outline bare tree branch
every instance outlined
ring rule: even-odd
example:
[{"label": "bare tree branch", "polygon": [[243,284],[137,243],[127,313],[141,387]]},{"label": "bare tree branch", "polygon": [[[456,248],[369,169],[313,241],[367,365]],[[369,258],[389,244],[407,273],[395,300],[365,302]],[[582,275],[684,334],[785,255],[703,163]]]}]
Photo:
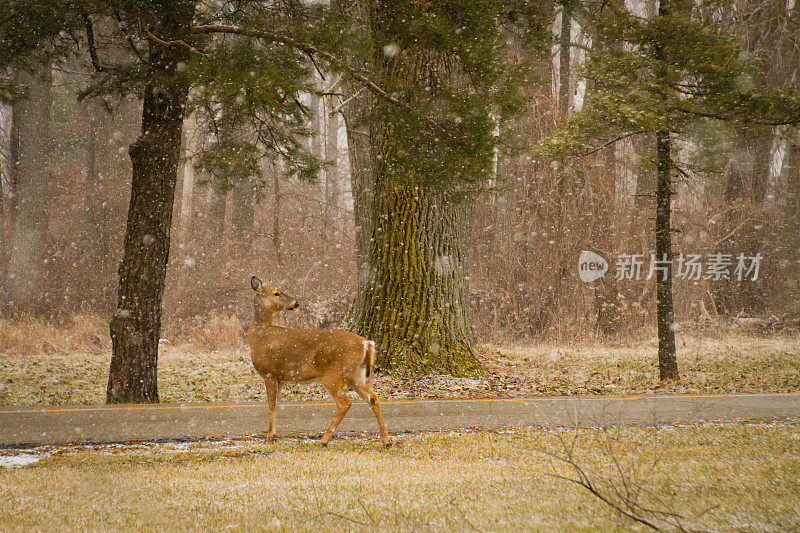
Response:
[{"label": "bare tree branch", "polygon": [[179,48],[184,49],[194,54],[210,59],[211,56],[198,50],[184,41],[180,40],[165,41],[159,38],[142,25],[142,32],[148,40],[160,46],[174,48]]}]

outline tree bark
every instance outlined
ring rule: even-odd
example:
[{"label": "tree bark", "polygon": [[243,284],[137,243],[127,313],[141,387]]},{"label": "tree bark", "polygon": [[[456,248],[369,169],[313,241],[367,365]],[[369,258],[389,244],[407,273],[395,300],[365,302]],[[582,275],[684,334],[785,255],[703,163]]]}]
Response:
[{"label": "tree bark", "polygon": [[[671,142],[669,129],[665,128],[656,132],[656,181],[655,255],[657,261],[663,261],[662,266],[666,268],[666,274],[657,271],[655,275],[656,281],[656,306],[658,341],[658,355],[660,380],[679,379],[674,332],[674,312],[672,287],[673,271],[673,255],[671,245],[671,200],[672,194],[671,171]],[[655,59],[659,63],[656,69],[656,77],[661,81],[665,81],[668,76],[662,45],[657,41],[655,48]],[[670,0],[661,0],[658,5],[658,17],[666,17],[670,10]],[[662,100],[666,110],[667,96],[662,94]]]},{"label": "tree bark", "polygon": [[[161,319],[161,306],[169,251],[171,222],[181,145],[181,134],[188,89],[186,82],[176,76],[178,62],[185,61],[185,50],[158,47],[150,50],[151,81],[145,86],[141,135],[129,148],[133,171],[133,179],[124,246],[124,257],[119,269],[118,307],[109,325],[113,350],[107,390],[107,401],[111,403],[134,402],[158,402],[157,361]],[[173,3],[161,18],[162,36],[170,38],[185,38],[192,20],[194,6],[189,2]]]},{"label": "tree bark", "polygon": [[27,90],[26,98],[13,106],[13,117],[17,148],[13,163],[16,186],[16,220],[8,270],[8,296],[13,307],[18,310],[29,310],[34,306],[41,304],[43,297],[42,283],[44,251],[48,228],[48,207],[51,177],[47,166],[49,159],[49,134],[52,76],[49,64],[43,66],[36,77],[23,72],[19,72],[19,81]]},{"label": "tree bark", "polygon": [[369,251],[371,268],[367,279],[361,280],[363,292],[359,292],[351,323],[352,330],[375,341],[379,349],[379,364],[388,371],[417,375],[436,373],[446,373],[458,376],[475,376],[483,372],[473,350],[474,339],[470,323],[464,245],[466,238],[468,205],[454,201],[445,194],[428,192],[415,185],[401,184],[386,180],[381,182],[374,206],[374,236]]},{"label": "tree bark", "polygon": [[[13,162],[15,158],[15,149],[11,149],[10,160],[5,160],[3,167],[0,171],[0,294],[7,294],[6,284],[8,269],[8,248],[9,250],[7,226],[8,213],[6,205],[6,201],[8,197],[8,187],[10,183],[10,176],[13,171]],[[13,130],[13,117],[9,110],[0,110],[0,127],[6,131]],[[0,305],[4,304],[0,299]],[[10,143],[13,148],[13,141]]]},{"label": "tree bark", "polygon": [[[413,375],[445,373],[457,376],[477,376],[483,372],[473,349],[474,337],[469,316],[466,251],[469,225],[469,203],[455,201],[453,189],[434,191],[414,182],[409,170],[401,168],[396,156],[404,144],[403,134],[396,126],[373,123],[370,129],[370,156],[359,156],[360,160],[372,161],[374,195],[372,199],[370,218],[371,233],[366,261],[359,274],[359,287],[351,310],[349,324],[354,331],[375,341],[379,349],[379,364],[388,371]],[[397,84],[416,83],[427,65],[426,57],[409,56],[384,63],[384,89],[390,93],[398,89]]]}]

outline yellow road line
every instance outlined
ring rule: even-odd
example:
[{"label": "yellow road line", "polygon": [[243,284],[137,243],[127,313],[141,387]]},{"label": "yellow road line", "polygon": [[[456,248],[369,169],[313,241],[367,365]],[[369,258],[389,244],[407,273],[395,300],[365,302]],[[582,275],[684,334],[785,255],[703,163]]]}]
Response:
[{"label": "yellow road line", "polygon": [[[383,405],[456,403],[529,402],[576,401],[634,401],[668,399],[734,398],[743,398],[752,397],[759,398],[800,397],[800,393],[742,393],[738,394],[714,394],[631,396],[617,397],[589,396],[504,398],[464,398],[442,399],[396,400],[380,402]],[[0,414],[43,413],[88,412],[97,411],[165,410],[232,408],[267,407],[267,404],[190,405],[171,404],[167,405],[159,405],[141,405],[81,407],[3,410]],[[335,406],[334,403],[327,402],[312,403],[278,404],[283,408]],[[359,405],[364,402],[354,402]]]}]

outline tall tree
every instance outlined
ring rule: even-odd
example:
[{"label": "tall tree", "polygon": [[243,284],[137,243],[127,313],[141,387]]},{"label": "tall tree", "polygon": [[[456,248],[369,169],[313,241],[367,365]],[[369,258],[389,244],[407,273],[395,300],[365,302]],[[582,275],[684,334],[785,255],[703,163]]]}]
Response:
[{"label": "tall tree", "polygon": [[795,123],[800,117],[800,96],[793,90],[748,91],[741,82],[747,71],[737,39],[725,30],[713,11],[706,13],[684,0],[661,0],[655,17],[648,19],[635,16],[611,1],[592,25],[594,43],[585,68],[587,82],[592,88],[592,97],[568,125],[543,143],[543,151],[560,158],[588,151],[593,152],[622,140],[641,135],[653,136],[656,179],[655,196],[656,202],[654,255],[659,366],[661,379],[679,378],[675,346],[672,283],[674,270],[671,240],[672,177],[674,172],[682,172],[672,147],[676,137],[688,134],[699,121],[713,120],[774,125]]},{"label": "tall tree", "polygon": [[8,271],[8,296],[14,307],[20,310],[30,310],[31,306],[42,300],[42,285],[44,252],[47,238],[50,177],[49,161],[49,132],[52,77],[50,63],[44,63],[32,74],[20,69],[18,73],[18,81],[22,96],[13,106],[13,131],[15,147],[12,165],[16,187],[16,217]]},{"label": "tall tree", "polygon": [[364,39],[360,55],[374,74],[374,79],[381,92],[400,102],[400,109],[381,98],[357,99],[345,113],[353,172],[353,186],[358,234],[359,287],[347,321],[353,330],[376,341],[379,348],[379,363],[388,370],[411,374],[446,373],[465,376],[483,372],[474,352],[474,339],[470,322],[466,261],[469,224],[470,194],[484,187],[491,175],[495,144],[493,116],[511,117],[518,101],[511,87],[515,78],[502,60],[505,38],[498,23],[508,22],[520,14],[508,5],[461,1],[426,3],[403,1],[390,3],[342,2],[339,8],[360,14],[355,23]]},{"label": "tall tree", "polygon": [[[133,176],[123,255],[119,271],[118,307],[109,325],[113,348],[107,391],[107,402],[158,402],[156,370],[161,319],[161,306],[169,248],[175,186],[181,146],[181,131],[191,85],[197,87],[201,106],[214,112],[219,103],[240,107],[259,119],[266,130],[258,139],[274,153],[279,152],[296,173],[309,166],[310,158],[299,149],[300,122],[305,110],[295,104],[299,93],[308,89],[307,80],[310,67],[305,53],[281,42],[257,48],[238,42],[215,41],[193,23],[220,19],[225,15],[236,18],[263,12],[258,2],[243,3],[240,10],[219,12],[215,6],[191,0],[183,0],[120,4],[43,0],[0,3],[0,68],[8,68],[12,62],[28,73],[37,70],[52,58],[74,54],[76,41],[80,52],[88,53],[96,75],[81,97],[113,92],[134,93],[143,98],[141,134],[129,149]],[[98,20],[112,21],[117,27],[113,34],[128,53],[125,59],[108,62],[95,45],[93,24]],[[289,19],[297,14],[290,10],[265,10],[288,33]]]}]

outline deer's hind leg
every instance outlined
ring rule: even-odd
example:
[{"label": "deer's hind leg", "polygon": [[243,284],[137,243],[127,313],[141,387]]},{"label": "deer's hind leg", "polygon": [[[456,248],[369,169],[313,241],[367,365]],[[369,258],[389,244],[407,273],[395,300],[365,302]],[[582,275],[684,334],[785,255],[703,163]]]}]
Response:
[{"label": "deer's hind leg", "polygon": [[344,383],[332,382],[327,381],[319,381],[333,397],[337,407],[337,410],[331,423],[328,429],[319,442],[319,445],[326,446],[338,426],[348,411],[352,403],[345,393]]},{"label": "deer's hind leg", "polygon": [[371,385],[354,382],[350,384],[357,393],[370,407],[373,411],[377,420],[379,427],[383,444],[387,447],[390,447],[390,442],[384,419],[378,402],[378,398],[371,389]]}]

